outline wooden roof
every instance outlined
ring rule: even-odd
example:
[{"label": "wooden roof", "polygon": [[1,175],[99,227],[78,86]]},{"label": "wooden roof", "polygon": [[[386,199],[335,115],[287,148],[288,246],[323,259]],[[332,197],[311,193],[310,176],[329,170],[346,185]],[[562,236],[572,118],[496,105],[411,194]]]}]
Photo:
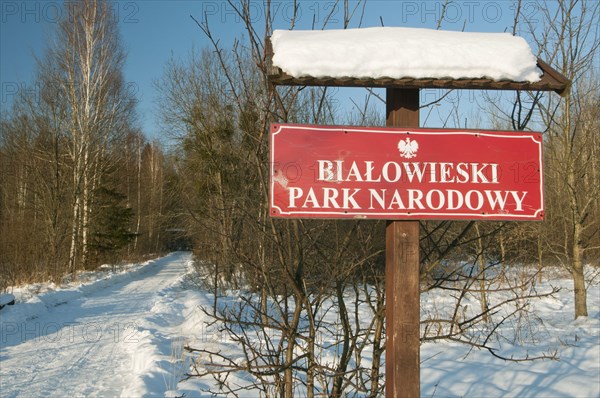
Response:
[{"label": "wooden roof", "polygon": [[508,90],[541,91],[553,91],[562,96],[568,89],[570,84],[569,80],[549,65],[540,59],[537,60],[537,66],[544,72],[539,82],[518,82],[509,80],[497,81],[483,78],[473,79],[429,78],[420,79],[410,78],[395,79],[391,78],[364,78],[346,77],[340,78],[303,76],[305,77],[294,77],[287,74],[272,64],[273,53],[270,38],[266,39],[267,68],[268,78],[273,85],[294,86],[332,86],[355,87],[403,88],[412,89],[418,88],[463,89]]}]

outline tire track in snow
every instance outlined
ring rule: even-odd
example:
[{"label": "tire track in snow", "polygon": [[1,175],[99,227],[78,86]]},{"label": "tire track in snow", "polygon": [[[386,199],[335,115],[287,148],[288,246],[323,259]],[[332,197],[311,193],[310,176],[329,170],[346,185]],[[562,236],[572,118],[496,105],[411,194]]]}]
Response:
[{"label": "tire track in snow", "polygon": [[187,269],[187,263],[192,255],[188,253],[174,253],[148,265],[148,269],[125,280],[53,308],[36,318],[17,324],[2,322],[0,344],[0,392],[3,397],[36,396],[42,397],[87,396],[118,396],[128,386],[133,370],[133,359],[127,345],[134,347],[140,337],[137,325],[149,312],[158,298],[160,291],[177,282]]}]

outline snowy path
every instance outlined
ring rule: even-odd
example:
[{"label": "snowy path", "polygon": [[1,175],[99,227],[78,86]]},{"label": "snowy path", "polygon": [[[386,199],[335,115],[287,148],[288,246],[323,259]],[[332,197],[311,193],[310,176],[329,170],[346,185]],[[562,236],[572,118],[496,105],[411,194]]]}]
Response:
[{"label": "snowy path", "polygon": [[[151,363],[157,356],[147,352],[139,354],[148,336],[157,337],[156,329],[149,332],[149,316],[160,322],[162,335],[183,322],[185,317],[181,315],[184,305],[175,308],[172,299],[165,301],[165,291],[179,282],[187,270],[190,253],[175,253],[145,266],[138,272],[129,277],[119,279],[115,284],[57,305],[36,318],[22,322],[3,321],[0,351],[0,395],[4,397],[31,396],[57,397],[74,396],[103,396],[110,397],[130,394],[144,393],[136,385],[136,374],[151,372]],[[156,306],[162,302],[172,303],[161,316],[156,314]],[[168,377],[161,382],[163,392],[169,389]],[[171,313],[173,309],[178,309],[181,314]]]}]

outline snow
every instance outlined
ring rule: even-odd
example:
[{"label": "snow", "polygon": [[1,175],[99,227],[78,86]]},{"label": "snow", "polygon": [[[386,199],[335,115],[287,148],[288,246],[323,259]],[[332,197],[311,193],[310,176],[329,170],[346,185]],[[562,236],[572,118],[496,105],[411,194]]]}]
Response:
[{"label": "snow", "polygon": [[536,59],[527,43],[523,38],[505,33],[482,33],[449,31],[415,28],[382,27],[357,29],[312,31],[293,30],[275,30],[271,38],[273,50],[273,65],[279,67],[284,72],[294,77],[310,76],[320,78],[326,77],[337,78],[347,77],[358,78],[454,78],[488,78],[494,80],[505,80],[529,82],[539,81],[542,73],[536,64]]},{"label": "snow", "polygon": [[15,289],[14,295],[23,297],[25,301],[0,311],[0,389],[2,397],[34,396],[43,397],[88,396],[114,396],[137,397],[151,394],[164,396],[166,392],[175,388],[186,366],[182,360],[181,348],[186,336],[179,328],[183,324],[188,325],[184,330],[192,333],[194,329],[187,307],[196,308],[198,303],[194,301],[195,291],[180,291],[190,264],[190,253],[176,253],[160,259],[131,267],[128,272],[107,276],[103,273],[77,288],[51,289],[28,298],[32,288]]},{"label": "snow", "polygon": [[[212,293],[202,289],[190,253],[174,253],[163,258],[127,267],[119,272],[102,272],[85,276],[87,280],[60,289],[50,284],[41,284],[12,289],[18,303],[0,310],[0,395],[4,397],[35,396],[53,397],[74,396],[120,396],[125,397],[164,396],[209,397],[208,389],[218,390],[218,385],[210,378],[193,378],[181,381],[198,357],[183,350],[185,346],[213,349],[232,357],[242,357],[239,344],[222,331],[204,310],[211,313]],[[600,397],[600,286],[596,282],[588,287],[588,317],[573,321],[573,283],[567,276],[552,275],[552,280],[537,284],[540,293],[558,285],[563,289],[555,296],[541,299],[531,304],[528,312],[501,327],[501,336],[493,343],[501,355],[518,357],[556,352],[558,360],[543,360],[528,362],[506,362],[492,356],[486,351],[447,341],[429,342],[421,346],[421,393],[428,397],[509,397]],[[421,296],[422,317],[448,310],[452,300],[447,293],[431,291]],[[324,335],[318,337],[325,347],[320,353],[323,361],[335,361],[338,356],[334,339]],[[244,291],[222,291],[221,306],[238,304]],[[337,315],[335,303],[331,300],[323,304],[328,309],[325,321],[335,323]],[[227,380],[240,385],[253,383],[250,374],[238,373]],[[372,316],[369,308],[361,308],[360,320],[368,323]],[[370,353],[365,349],[360,366],[369,367]],[[476,308],[479,301],[474,297],[463,304]],[[259,391],[246,391],[243,396],[259,397]]]},{"label": "snow", "polygon": [[[422,396],[508,397],[600,397],[600,287],[596,278],[588,278],[594,282],[588,286],[588,317],[573,320],[574,303],[573,282],[564,270],[549,268],[545,271],[546,279],[537,284],[535,290],[540,293],[549,291],[558,286],[561,290],[555,295],[531,301],[525,312],[498,329],[500,333],[494,344],[498,353],[506,357],[518,358],[556,353],[556,360],[541,360],[521,362],[507,362],[491,356],[486,350],[472,350],[462,345],[444,342],[422,344],[421,349],[421,361],[427,361],[421,366]],[[430,313],[446,299],[438,293],[430,292],[421,296],[422,313]],[[503,293],[494,293],[488,297],[491,302],[501,297]],[[588,266],[589,275],[597,274],[598,270]],[[474,300],[469,306],[478,306],[478,302]]]},{"label": "snow", "polygon": [[[429,397],[600,397],[600,287],[597,283],[589,286],[588,301],[590,316],[573,321],[573,283],[564,274],[537,284],[536,288],[539,293],[551,291],[554,285],[562,288],[555,297],[547,297],[531,302],[528,312],[499,328],[501,334],[493,344],[501,356],[518,358],[556,353],[557,360],[550,359],[522,362],[508,362],[493,356],[487,351],[448,341],[428,342],[421,345],[421,396]],[[238,342],[220,329],[217,322],[203,329],[204,338],[196,347],[223,354],[239,363],[244,363],[245,359]],[[450,292],[437,290],[421,295],[421,318],[453,310]],[[208,377],[190,379],[179,383],[177,392],[188,397],[207,397],[219,390],[219,384]],[[334,336],[322,334],[317,336],[319,364],[334,364],[339,358],[340,343]],[[329,300],[322,304],[327,315],[320,321],[334,328],[339,324],[335,301]],[[242,388],[257,381],[249,373],[241,372],[227,378],[231,385]],[[221,308],[235,308],[243,291],[222,292]],[[371,354],[369,346],[362,352],[359,364],[354,357],[351,366],[369,369]],[[363,321],[363,331],[374,316],[364,303],[357,318]],[[219,366],[202,353],[197,359],[200,372],[207,369],[201,365]],[[247,330],[243,332],[254,342],[265,342],[260,330]],[[479,303],[477,296],[463,302],[465,310],[477,310]],[[271,344],[277,345],[277,331],[273,329],[265,332],[271,337]],[[244,391],[243,397],[261,397],[256,390]],[[489,296],[490,303],[500,299],[505,293],[496,293]],[[294,395],[307,396],[299,386]],[[351,300],[347,307],[354,306]],[[353,293],[347,292],[350,299]]]},{"label": "snow", "polygon": [[11,305],[15,300],[15,296],[11,294],[0,294],[0,309],[4,307],[6,305]]}]

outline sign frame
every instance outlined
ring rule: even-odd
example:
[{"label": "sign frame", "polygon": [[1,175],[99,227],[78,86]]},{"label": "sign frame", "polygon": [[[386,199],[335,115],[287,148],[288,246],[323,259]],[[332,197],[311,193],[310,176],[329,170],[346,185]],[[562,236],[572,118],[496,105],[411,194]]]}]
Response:
[{"label": "sign frame", "polygon": [[[493,220],[512,221],[523,220],[536,221],[543,220],[544,214],[543,140],[540,132],[470,129],[440,129],[418,128],[332,126],[300,124],[275,123],[271,125],[270,140],[270,192],[269,197],[270,213],[271,217],[288,218],[414,220],[430,219],[435,220]],[[281,197],[281,187],[287,189],[290,182],[289,171],[294,175],[294,167],[302,174],[302,168],[314,168],[316,163],[308,164],[298,163],[297,159],[280,159],[278,146],[293,145],[298,143],[284,134],[296,134],[322,138],[316,141],[322,141],[331,146],[331,141],[337,135],[343,140],[349,137],[358,141],[369,138],[371,146],[378,144],[378,139],[371,139],[373,134],[398,141],[398,151],[400,151],[400,141],[405,140],[409,144],[418,140],[459,141],[459,144],[468,141],[479,148],[495,148],[490,164],[499,168],[500,174],[509,174],[501,167],[507,163],[493,163],[500,156],[517,156],[511,148],[519,148],[519,157],[528,145],[526,158],[511,159],[517,169],[511,171],[514,180],[511,185],[504,181],[494,180],[492,185],[501,184],[501,188],[518,188],[528,187],[527,193],[532,192],[527,203],[528,209],[519,213],[502,209],[498,211],[483,211],[475,210],[446,212],[435,209],[419,210],[383,210],[379,212],[337,208],[326,210],[322,208],[304,210],[283,208],[276,197]],[[404,145],[407,156],[403,159],[397,155],[398,163],[436,163],[416,157],[418,149],[412,155],[410,145]],[[446,193],[457,195],[464,186],[474,184],[445,184],[449,189]],[[525,170],[532,179],[525,183],[520,175],[523,163],[529,170]],[[518,190],[509,191],[505,195],[504,200],[510,199],[509,192],[517,202],[520,194]],[[413,184],[408,191],[415,191],[427,183]],[[300,158],[307,157],[305,148],[298,148]],[[504,149],[495,147],[488,140],[504,145]],[[390,187],[391,182],[384,182],[383,186]],[[521,204],[526,196],[522,191]],[[500,191],[491,191],[498,197]],[[383,156],[391,156],[387,151]],[[315,174],[315,184],[319,183]],[[440,162],[448,165],[452,162]]]}]

